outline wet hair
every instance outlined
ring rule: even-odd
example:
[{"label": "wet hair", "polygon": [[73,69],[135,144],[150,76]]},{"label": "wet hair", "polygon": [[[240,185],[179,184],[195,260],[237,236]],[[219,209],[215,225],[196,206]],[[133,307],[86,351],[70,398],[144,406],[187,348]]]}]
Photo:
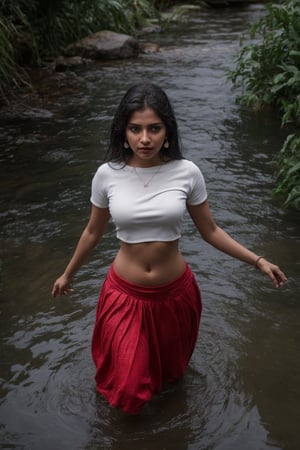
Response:
[{"label": "wet hair", "polygon": [[126,139],[126,128],[132,114],[137,111],[142,111],[147,108],[152,108],[165,125],[166,129],[166,134],[169,144],[169,148],[162,147],[161,151],[161,156],[163,160],[183,159],[180,143],[177,124],[174,112],[167,95],[159,86],[149,83],[141,83],[131,87],[123,97],[116,112],[111,125],[109,147],[105,159],[107,161],[123,162],[127,163],[132,154],[132,150],[124,148],[124,143]]}]

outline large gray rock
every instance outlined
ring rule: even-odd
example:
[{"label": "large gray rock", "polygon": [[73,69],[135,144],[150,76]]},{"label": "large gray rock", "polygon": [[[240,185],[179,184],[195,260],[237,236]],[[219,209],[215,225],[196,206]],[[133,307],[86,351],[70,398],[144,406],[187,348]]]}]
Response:
[{"label": "large gray rock", "polygon": [[129,58],[138,56],[139,50],[139,45],[136,39],[128,35],[105,30],[93,34],[75,43],[70,45],[64,50],[64,54],[69,57],[79,56],[91,59],[118,59]]}]

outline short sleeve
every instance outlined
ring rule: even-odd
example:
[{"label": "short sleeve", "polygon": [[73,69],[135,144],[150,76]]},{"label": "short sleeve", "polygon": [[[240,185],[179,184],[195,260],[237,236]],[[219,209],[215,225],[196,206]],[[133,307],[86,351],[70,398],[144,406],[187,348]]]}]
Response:
[{"label": "short sleeve", "polygon": [[193,205],[197,205],[203,203],[207,198],[207,194],[205,182],[204,178],[201,171],[200,170],[193,162],[190,162],[191,165],[190,170],[191,174],[190,183],[191,181],[189,196],[188,194],[187,200],[187,204],[192,206]]},{"label": "short sleeve", "polygon": [[91,195],[90,200],[92,204],[100,208],[108,208],[107,183],[106,163],[105,165],[100,166],[94,176],[92,181],[91,190]]}]

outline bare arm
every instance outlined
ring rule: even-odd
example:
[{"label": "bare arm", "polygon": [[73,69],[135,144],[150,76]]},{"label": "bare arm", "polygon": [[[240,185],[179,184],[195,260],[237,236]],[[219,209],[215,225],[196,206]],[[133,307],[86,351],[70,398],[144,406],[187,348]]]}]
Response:
[{"label": "bare arm", "polygon": [[74,253],[64,272],[55,282],[52,289],[51,295],[55,297],[59,295],[66,295],[72,291],[70,285],[74,275],[86,260],[98,242],[100,241],[110,217],[108,209],[104,208],[98,208],[93,205],[92,207],[89,221],[80,238]]},{"label": "bare arm", "polygon": [[189,213],[194,223],[204,240],[212,245],[219,250],[231,256],[241,260],[249,264],[256,265],[256,267],[269,276],[274,286],[279,287],[286,281],[286,277],[279,267],[271,263],[264,258],[258,260],[259,256],[242,245],[229,236],[225,231],[216,224],[213,217],[207,201],[206,200],[203,204],[195,206],[188,206]]}]

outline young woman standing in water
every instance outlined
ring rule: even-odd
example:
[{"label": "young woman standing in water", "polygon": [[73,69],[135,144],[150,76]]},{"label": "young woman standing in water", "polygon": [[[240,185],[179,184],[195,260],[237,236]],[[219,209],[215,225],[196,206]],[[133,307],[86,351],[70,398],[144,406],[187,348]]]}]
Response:
[{"label": "young woman standing in water", "polygon": [[115,225],[120,247],[103,284],[98,303],[96,320],[92,341],[92,353],[96,368],[96,389],[114,406],[134,415],[156,393],[160,393],[163,382],[175,382],[183,376],[195,346],[199,328],[202,305],[200,291],[193,274],[178,247],[183,216],[186,209],[203,239],[218,249],[255,267],[270,277],[275,287],[280,287],[287,278],[277,266],[238,243],[216,224],[209,207],[204,179],[198,167],[192,162],[183,158],[179,143],[176,119],[168,98],[162,89],[152,84],[139,84],[130,88],[121,101],[112,123],[109,149],[106,162],[100,166],[93,179],[91,197],[91,216],[73,255],[63,274],[55,281],[52,291],[54,297],[72,292],[71,284],[74,276],[101,238],[111,216]]}]

